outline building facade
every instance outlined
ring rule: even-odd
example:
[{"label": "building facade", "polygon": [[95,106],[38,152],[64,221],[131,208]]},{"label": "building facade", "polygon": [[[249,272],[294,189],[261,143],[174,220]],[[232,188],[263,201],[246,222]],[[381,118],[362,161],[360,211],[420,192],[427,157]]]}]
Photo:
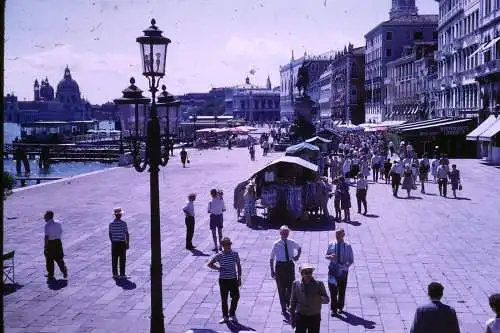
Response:
[{"label": "building facade", "polygon": [[387,75],[384,82],[386,89],[386,94],[384,103],[386,108],[385,120],[394,120],[417,121],[430,118],[432,111],[435,107],[436,91],[434,84],[437,72],[437,68],[434,58],[434,54],[437,49],[437,43],[433,42],[429,43],[415,43],[413,48],[407,47],[402,57],[386,64]]},{"label": "building facade", "polygon": [[366,44],[365,57],[365,121],[378,123],[384,120],[387,113],[385,104],[386,90],[385,82],[386,72],[386,65],[391,61],[401,58],[406,46],[412,47],[415,42],[426,42],[437,41],[438,15],[418,15],[418,11],[414,0],[393,0],[389,20],[381,23],[365,35]]},{"label": "building facade", "polygon": [[[481,35],[480,29],[483,19],[482,13],[485,9],[480,10],[486,2],[492,4],[493,0],[436,0],[439,4],[438,50],[436,57],[438,68],[439,103],[436,112],[436,116],[445,117],[477,117],[482,105],[480,85],[476,78],[477,74],[481,74],[484,61],[483,49],[491,39]],[[494,38],[493,34],[490,38]]]},{"label": "building facade", "polygon": [[268,79],[266,87],[260,87],[251,83],[249,77],[246,77],[244,84],[234,86],[226,90],[225,105],[227,115],[232,115],[234,119],[239,119],[249,121],[255,121],[259,122],[266,121],[275,121],[280,120],[280,92],[272,89],[269,77]]},{"label": "building facade", "polygon": [[306,92],[310,97],[313,93],[311,88],[313,82],[317,81],[327,68],[330,63],[334,53],[328,52],[318,56],[309,56],[306,54],[302,57],[296,60],[292,51],[292,56],[290,62],[280,67],[280,110],[281,118],[285,118],[290,121],[293,121],[295,117],[293,106],[294,100],[299,97],[297,88],[296,87],[298,72],[299,68],[305,63],[307,65],[309,77],[309,86]]}]

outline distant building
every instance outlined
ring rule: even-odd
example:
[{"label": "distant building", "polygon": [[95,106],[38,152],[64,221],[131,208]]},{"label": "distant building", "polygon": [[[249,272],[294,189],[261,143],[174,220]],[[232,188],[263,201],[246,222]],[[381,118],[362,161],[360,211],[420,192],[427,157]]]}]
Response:
[{"label": "distant building", "polygon": [[245,83],[241,85],[237,85],[226,90],[225,102],[227,115],[232,115],[234,119],[242,119],[248,121],[276,121],[280,119],[280,92],[272,90],[269,77],[265,88],[257,86],[251,83],[249,77],[246,76]]},{"label": "distant building", "polygon": [[438,15],[418,15],[417,7],[415,5],[415,0],[393,0],[389,20],[381,23],[374,28],[365,35],[366,44],[365,71],[365,117],[367,122],[380,122],[384,120],[387,113],[385,102],[386,88],[384,84],[384,79],[386,76],[386,64],[391,61],[401,58],[405,46],[412,47],[415,42],[424,42],[437,41],[437,35]]},{"label": "distant building", "polygon": [[4,122],[7,123],[18,123],[19,121],[19,108],[18,99],[15,95],[11,94],[7,94],[7,95],[3,100],[3,112]]},{"label": "distant building", "polygon": [[435,97],[436,91],[434,85],[437,71],[433,53],[437,50],[437,43],[433,42],[427,43],[423,42],[417,43],[412,47],[406,47],[405,52],[402,57],[387,63],[387,75],[384,82],[386,89],[386,94],[384,103],[386,108],[385,120],[398,120],[415,121],[428,119],[432,110],[435,106]]},{"label": "distant building", "polygon": [[333,53],[327,53],[317,56],[309,56],[306,54],[302,57],[296,60],[292,51],[292,56],[290,62],[280,67],[280,113],[282,118],[285,118],[290,121],[294,121],[294,115],[293,104],[296,97],[298,97],[298,90],[296,87],[298,73],[298,69],[305,63],[308,65],[309,81],[309,86],[306,92],[310,97],[313,93],[311,89],[311,84],[319,79],[322,73],[324,73],[328,66],[333,56]]},{"label": "distant building", "polygon": [[[436,57],[438,64],[439,105],[436,110],[436,117],[477,117],[482,103],[480,85],[476,80],[476,75],[486,74],[483,50],[489,49],[486,53],[490,53],[494,43],[488,46],[488,41],[493,41],[498,32],[494,31],[488,32],[484,35],[481,34],[481,26],[488,26],[490,22],[496,21],[498,27],[498,18],[491,20],[494,16],[490,0],[486,1],[482,0],[454,1],[439,1],[439,31],[438,50]],[[488,3],[488,6],[480,6],[484,3]],[[485,13],[490,12],[491,16]]]},{"label": "distant building", "polygon": [[[81,98],[80,90],[76,81],[72,79],[70,69],[66,67],[63,78],[58,84],[55,93],[47,78],[41,81],[35,80],[33,87],[34,97],[32,101],[18,101],[17,106],[14,110],[17,114],[10,113],[9,117],[20,123],[24,123],[42,121],[75,121],[90,120],[92,117],[92,111],[90,103]],[[14,105],[13,99],[16,97],[12,95],[8,99],[10,104]]]}]

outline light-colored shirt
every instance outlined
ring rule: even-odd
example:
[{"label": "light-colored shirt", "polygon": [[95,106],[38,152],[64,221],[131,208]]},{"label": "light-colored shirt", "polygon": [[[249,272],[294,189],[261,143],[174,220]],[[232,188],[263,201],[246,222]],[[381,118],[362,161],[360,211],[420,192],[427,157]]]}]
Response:
[{"label": "light-colored shirt", "polygon": [[48,236],[48,240],[54,240],[61,239],[62,235],[62,228],[60,223],[53,220],[48,220],[50,221],[47,221],[44,227],[45,236]]},{"label": "light-colored shirt", "polygon": [[188,215],[194,217],[195,215],[194,206],[194,202],[188,200],[186,204],[183,209],[184,212]]},{"label": "light-colored shirt", "polygon": [[491,332],[492,333],[500,333],[500,318],[496,317],[498,318],[491,318],[491,319],[487,321],[486,326]]},{"label": "light-colored shirt", "polygon": [[367,180],[363,178],[364,179],[358,179],[356,186],[357,189],[368,189],[368,182]]},{"label": "light-colored shirt", "polygon": [[391,173],[395,173],[401,175],[402,175],[404,171],[403,168],[400,163],[396,163],[398,164],[394,164],[391,169]]},{"label": "light-colored shirt", "polygon": [[[287,261],[286,256],[285,248],[285,244],[283,239],[278,239],[280,240],[275,241],[272,248],[270,259],[273,260],[275,259],[278,262],[283,262]],[[293,260],[292,259],[295,255],[295,250],[298,250],[297,251],[301,248],[299,244],[292,239],[288,239],[286,240],[287,244],[287,247],[289,256],[289,260]]]},{"label": "light-colored shirt", "polygon": [[[334,264],[338,263],[340,270],[347,271],[354,261],[353,252],[351,245],[345,242],[340,243],[334,242],[336,243],[330,243],[327,250],[326,255],[334,254],[339,257],[331,261],[331,265],[333,262]],[[339,248],[339,252],[337,252],[337,245]]]},{"label": "light-colored shirt", "polygon": [[127,240],[128,227],[125,221],[115,219],[114,221],[109,224],[109,234],[111,242],[123,242]]},{"label": "light-colored shirt", "polygon": [[226,210],[225,208],[224,199],[214,198],[208,203],[208,213],[216,215],[221,215]]},{"label": "light-colored shirt", "polygon": [[437,177],[440,178],[447,178],[449,173],[449,169],[447,165],[440,165],[437,169]]}]

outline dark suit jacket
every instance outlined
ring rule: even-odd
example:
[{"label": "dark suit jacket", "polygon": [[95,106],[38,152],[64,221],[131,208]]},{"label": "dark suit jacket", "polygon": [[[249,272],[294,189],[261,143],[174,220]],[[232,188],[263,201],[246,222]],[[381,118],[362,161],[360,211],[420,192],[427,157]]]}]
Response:
[{"label": "dark suit jacket", "polygon": [[431,303],[417,308],[412,326],[409,333],[460,333],[459,325],[455,311],[453,308],[438,301],[432,301]]}]

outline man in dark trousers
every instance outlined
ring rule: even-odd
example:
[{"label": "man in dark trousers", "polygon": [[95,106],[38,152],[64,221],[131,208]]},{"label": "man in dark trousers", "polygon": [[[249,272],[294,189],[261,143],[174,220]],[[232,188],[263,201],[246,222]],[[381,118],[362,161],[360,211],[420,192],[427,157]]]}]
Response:
[{"label": "man in dark trousers", "polygon": [[[287,316],[287,308],[290,304],[290,300],[293,281],[295,280],[295,268],[294,261],[296,261],[300,258],[301,252],[301,248],[299,244],[292,239],[288,239],[289,234],[289,230],[288,226],[284,225],[280,229],[280,234],[281,238],[274,243],[271,253],[270,263],[271,271],[271,277],[277,280],[276,282],[283,315]],[[276,260],[276,270],[274,263],[275,258]],[[295,250],[297,253],[295,256]]]},{"label": "man in dark trousers", "polygon": [[[114,208],[114,219],[109,225],[109,238],[111,242],[112,266],[113,279],[120,278],[125,278],[126,252],[129,248],[129,235],[127,225],[127,223],[121,220],[123,212],[121,208],[117,207],[118,208]],[[118,259],[120,266],[120,274],[118,277],[118,269],[117,271]]]},{"label": "man in dark trousers", "polygon": [[431,299],[431,303],[418,307],[416,311],[413,323],[410,330],[410,333],[460,333],[459,326],[455,310],[451,307],[444,304],[440,301],[443,295],[444,287],[439,283],[433,282],[428,285],[428,295]]},{"label": "man in dark trousers", "polygon": [[63,274],[64,279],[67,279],[67,269],[65,263],[63,259],[64,255],[61,239],[62,233],[62,228],[59,222],[54,221],[54,215],[53,211],[47,210],[44,216],[44,219],[46,223],[44,229],[44,253],[46,261],[47,277],[49,281],[54,281],[54,261],[56,262],[59,268]]},{"label": "man in dark trousers", "polygon": [[186,150],[184,149],[186,148],[182,148],[180,154],[181,162],[184,168],[185,168],[185,165],[188,160],[188,164],[189,163]]}]

